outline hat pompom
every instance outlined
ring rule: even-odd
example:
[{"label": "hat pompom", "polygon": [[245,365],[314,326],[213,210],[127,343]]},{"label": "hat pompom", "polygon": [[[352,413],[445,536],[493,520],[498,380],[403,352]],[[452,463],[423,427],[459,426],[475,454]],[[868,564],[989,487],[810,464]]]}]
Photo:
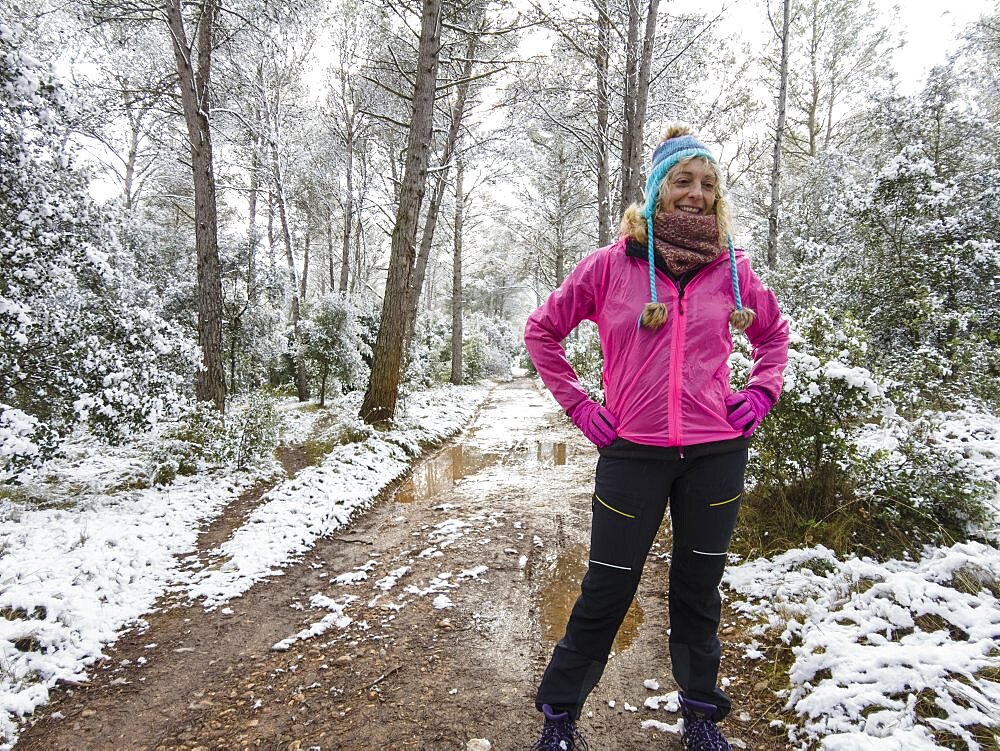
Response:
[{"label": "hat pompom", "polygon": [[666,321],[667,317],[667,308],[665,303],[659,302],[651,302],[646,304],[640,319],[641,325],[652,330],[656,330],[662,326]]},{"label": "hat pompom", "polygon": [[752,325],[755,319],[755,312],[751,309],[745,307],[741,307],[733,310],[730,317],[730,322],[732,327],[739,332],[743,332]]}]

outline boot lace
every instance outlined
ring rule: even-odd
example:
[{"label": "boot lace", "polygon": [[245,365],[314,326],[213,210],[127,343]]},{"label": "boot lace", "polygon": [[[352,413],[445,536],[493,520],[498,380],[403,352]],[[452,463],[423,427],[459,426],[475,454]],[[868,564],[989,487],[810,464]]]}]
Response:
[{"label": "boot lace", "polygon": [[541,737],[528,751],[590,751],[586,741],[576,728],[572,720],[553,721],[547,719],[544,724]]},{"label": "boot lace", "polygon": [[683,740],[685,748],[689,751],[732,751],[732,747],[724,737],[714,721],[692,711],[685,709],[683,713]]}]

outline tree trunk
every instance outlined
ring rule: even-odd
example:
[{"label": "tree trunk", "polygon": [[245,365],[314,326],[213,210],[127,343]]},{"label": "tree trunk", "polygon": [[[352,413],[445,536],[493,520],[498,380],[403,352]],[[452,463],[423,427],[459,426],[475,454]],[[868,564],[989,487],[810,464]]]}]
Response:
[{"label": "tree trunk", "polygon": [[197,290],[196,294],[198,341],[202,356],[202,368],[196,373],[195,394],[198,401],[211,401],[220,412],[225,410],[225,380],[222,338],[222,292],[218,245],[217,207],[210,123],[210,76],[216,14],[218,10],[217,0],[204,0],[197,35],[197,71],[194,66],[194,51],[188,42],[181,9],[181,0],[167,0],[167,19],[173,42],[173,48],[191,154],[195,201],[195,224],[197,267]]},{"label": "tree trunk", "polygon": [[641,57],[637,61],[639,13],[638,0],[629,0],[629,12],[628,41],[624,112],[624,128],[622,142],[622,187],[619,205],[619,214],[623,213],[626,207],[639,199],[642,180],[642,151],[644,139],[644,128],[648,98],[649,81],[658,10],[658,0],[650,0],[646,17]]},{"label": "tree trunk", "polygon": [[433,243],[433,239],[440,207],[445,192],[448,170],[444,169],[452,159],[456,150],[472,76],[478,37],[474,34],[469,34],[467,42],[465,56],[460,82],[456,88],[456,97],[451,109],[449,130],[440,161],[442,169],[438,172],[434,190],[426,214],[420,247],[410,288],[410,296],[407,303],[407,310],[413,313],[407,323],[406,349],[404,351],[404,359],[412,340],[419,300]]},{"label": "tree trunk", "polygon": [[249,193],[248,198],[248,250],[246,280],[246,292],[248,301],[256,298],[256,253],[260,239],[257,224],[257,211],[258,195],[260,188],[259,172],[260,166],[259,142],[256,136],[252,136],[252,146]]},{"label": "tree trunk", "polygon": [[611,25],[606,0],[597,0],[596,4],[598,17],[598,40],[595,60],[597,71],[597,125],[596,146],[598,214],[598,240],[601,247],[611,243],[610,202],[610,164],[609,97],[608,74]]},{"label": "tree trunk", "polygon": [[268,190],[267,234],[269,266],[273,269],[276,264],[275,251],[276,239],[274,229],[274,195],[272,190]]},{"label": "tree trunk", "polygon": [[326,225],[327,247],[328,275],[329,287],[331,291],[338,289],[337,278],[335,270],[333,227],[332,215],[333,211],[332,206],[328,203],[326,206]]},{"label": "tree trunk", "polygon": [[300,291],[300,298],[304,304],[307,299],[308,279],[310,256],[311,232],[307,229],[304,239],[303,252],[303,267]]},{"label": "tree trunk", "polygon": [[289,279],[289,288],[292,295],[290,316],[293,332],[293,340],[297,398],[302,402],[308,401],[310,396],[304,358],[299,347],[300,296],[288,217],[283,178],[276,140],[272,135],[271,145],[272,173],[275,185],[275,195],[281,227],[282,238],[285,248]]},{"label": "tree trunk", "polygon": [[370,378],[360,412],[361,418],[370,423],[391,419],[395,415],[408,316],[414,313],[405,309],[415,258],[415,243],[420,206],[425,191],[430,148],[441,29],[441,0],[423,0],[421,32],[413,97],[413,111],[409,131],[405,169],[401,184],[396,220],[392,234],[389,266],[379,329],[374,349]]},{"label": "tree trunk", "polygon": [[639,0],[627,0],[628,14],[623,104],[622,146],[621,159],[622,182],[616,215],[621,216],[626,208],[632,201],[632,197],[637,181],[633,174],[636,165],[632,156],[637,150],[634,145],[635,133],[635,117],[638,70],[638,56]]},{"label": "tree trunk", "polygon": [[784,0],[781,40],[782,45],[776,127],[771,178],[771,196],[768,220],[767,258],[769,267],[774,268],[777,262],[778,217],[780,206],[780,188],[782,145],[785,124],[788,74],[790,0]]},{"label": "tree trunk", "polygon": [[633,165],[631,173],[634,181],[631,201],[639,200],[641,193],[640,189],[644,182],[642,163],[642,151],[644,144],[644,129],[647,111],[650,73],[655,39],[659,0],[649,0],[643,43],[642,55],[640,64],[636,91],[634,136],[633,145]]},{"label": "tree trunk", "polygon": [[459,158],[456,168],[453,259],[452,294],[451,304],[452,312],[452,328],[451,351],[452,358],[451,383],[459,386],[463,381],[463,364],[462,355],[463,333],[462,329],[463,321],[462,313],[463,301],[462,278],[462,238],[464,219],[464,194],[463,189],[464,167],[463,162]]},{"label": "tree trunk", "polygon": [[347,136],[346,194],[344,209],[343,237],[339,289],[342,293],[348,289],[349,265],[349,258],[351,235],[352,218],[354,210],[353,203],[353,169],[354,155],[353,132],[350,128]]}]

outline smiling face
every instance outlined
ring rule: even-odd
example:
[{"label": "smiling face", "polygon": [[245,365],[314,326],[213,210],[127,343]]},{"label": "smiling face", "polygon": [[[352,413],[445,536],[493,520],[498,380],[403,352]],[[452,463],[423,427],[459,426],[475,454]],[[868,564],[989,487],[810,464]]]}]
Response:
[{"label": "smiling face", "polygon": [[666,213],[683,213],[702,215],[714,213],[718,187],[718,179],[716,171],[706,160],[699,158],[692,158],[670,169],[661,189],[661,203],[660,210]]}]

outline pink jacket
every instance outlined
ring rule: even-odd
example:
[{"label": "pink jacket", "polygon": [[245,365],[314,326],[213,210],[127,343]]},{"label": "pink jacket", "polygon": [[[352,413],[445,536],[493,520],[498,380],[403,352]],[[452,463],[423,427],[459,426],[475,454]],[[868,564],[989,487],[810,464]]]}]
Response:
[{"label": "pink jacket", "polygon": [[[562,283],[528,319],[524,335],[527,351],[546,386],[567,413],[587,396],[560,343],[584,318],[597,323],[604,358],[603,379],[606,408],[619,419],[618,436],[636,443],[660,446],[686,446],[742,437],[728,424],[724,399],[731,391],[727,360],[733,348],[728,317],[735,306],[727,253],[698,271],[680,294],[676,281],[656,270],[657,299],[667,304],[667,322],[656,332],[638,325],[638,319],[650,296],[647,260],[626,255],[626,237],[585,257]],[[780,393],[788,346],[788,322],[782,318],[774,295],[757,277],[743,251],[737,251],[737,268],[743,305],[756,311],[756,321],[745,331],[752,346],[752,367],[748,384],[762,389],[776,401]]]}]

